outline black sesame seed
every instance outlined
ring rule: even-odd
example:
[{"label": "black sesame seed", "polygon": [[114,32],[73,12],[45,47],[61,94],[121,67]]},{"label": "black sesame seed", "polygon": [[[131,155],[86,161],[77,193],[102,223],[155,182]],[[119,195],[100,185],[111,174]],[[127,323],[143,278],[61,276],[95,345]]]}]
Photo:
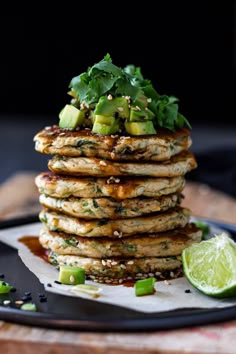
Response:
[{"label": "black sesame seed", "polygon": [[39,301],[42,303],[45,302],[47,302],[47,298],[45,297],[41,297]]},{"label": "black sesame seed", "polygon": [[39,293],[38,295],[41,299],[41,297],[45,297],[45,294]]},{"label": "black sesame seed", "polygon": [[27,291],[23,294],[25,294],[25,296],[31,296],[31,292]]},{"label": "black sesame seed", "polygon": [[10,289],[10,292],[16,292],[16,288],[14,287]]},{"label": "black sesame seed", "polygon": [[47,285],[48,287],[52,287],[52,284],[48,283]]},{"label": "black sesame seed", "polygon": [[22,299],[21,300],[25,302],[25,301],[29,301],[33,299],[32,298],[31,296],[24,296],[20,298]]},{"label": "black sesame seed", "polygon": [[59,284],[63,284],[59,281],[55,280],[54,283]]},{"label": "black sesame seed", "polygon": [[0,277],[1,279],[5,278],[5,275],[2,273],[0,273]]},{"label": "black sesame seed", "polygon": [[190,289],[186,289],[185,292],[186,293],[191,293],[191,290]]}]

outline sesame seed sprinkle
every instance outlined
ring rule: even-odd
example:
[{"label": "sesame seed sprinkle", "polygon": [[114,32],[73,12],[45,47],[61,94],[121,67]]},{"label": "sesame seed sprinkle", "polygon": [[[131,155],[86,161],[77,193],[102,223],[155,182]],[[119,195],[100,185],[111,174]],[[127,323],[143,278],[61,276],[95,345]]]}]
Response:
[{"label": "sesame seed sprinkle", "polygon": [[75,279],[75,278],[72,274],[69,278],[70,282],[73,283],[74,283]]}]

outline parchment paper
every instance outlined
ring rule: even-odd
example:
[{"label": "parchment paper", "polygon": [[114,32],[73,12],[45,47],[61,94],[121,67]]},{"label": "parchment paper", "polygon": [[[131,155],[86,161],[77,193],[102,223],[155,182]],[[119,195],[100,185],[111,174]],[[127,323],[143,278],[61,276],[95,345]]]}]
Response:
[{"label": "parchment paper", "polygon": [[[7,229],[0,231],[0,241],[1,241],[19,250],[19,255],[27,267],[36,275],[47,291],[68,296],[78,296],[84,298],[91,299],[91,301],[97,301],[121,306],[139,311],[148,313],[165,311],[183,308],[218,308],[236,305],[236,298],[232,299],[215,299],[202,294],[192,287],[184,277],[169,281],[170,285],[167,285],[163,280],[155,283],[156,294],[140,297],[135,297],[134,288],[121,285],[116,286],[100,284],[90,281],[86,281],[87,284],[93,284],[103,288],[99,297],[94,299],[89,295],[82,293],[76,295],[71,292],[72,286],[62,285],[53,282],[58,279],[58,270],[54,267],[33,254],[30,251],[26,246],[18,241],[19,238],[26,235],[38,235],[41,223],[35,223],[29,225]],[[212,231],[218,233],[223,231],[218,229]],[[192,290],[189,294],[184,292],[188,289]],[[52,284],[52,288],[47,286],[48,283]]]}]

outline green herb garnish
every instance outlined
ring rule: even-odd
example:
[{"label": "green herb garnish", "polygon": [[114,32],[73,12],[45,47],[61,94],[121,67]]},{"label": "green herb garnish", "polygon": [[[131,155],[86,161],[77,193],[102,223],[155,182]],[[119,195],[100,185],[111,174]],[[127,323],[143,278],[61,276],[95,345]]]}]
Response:
[{"label": "green herb garnish", "polygon": [[[179,112],[178,100],[175,96],[160,95],[153,86],[150,80],[144,79],[140,68],[133,65],[128,65],[123,69],[113,64],[110,56],[108,53],[101,61],[88,68],[87,71],[73,78],[69,84],[70,89],[69,94],[73,97],[71,101],[71,106],[76,106],[76,114],[72,114],[73,112],[69,104],[66,112],[62,111],[59,125],[63,128],[75,129],[79,125],[85,127],[93,127],[92,132],[104,135],[109,135],[124,131],[132,135],[138,135],[155,134],[157,129],[161,127],[173,131],[186,125],[189,129],[191,126],[187,119]],[[115,100],[127,100],[125,110],[122,103],[116,107]],[[78,118],[82,111],[85,116],[81,122],[77,124]],[[67,118],[67,113],[68,109],[70,114],[70,118]]]}]

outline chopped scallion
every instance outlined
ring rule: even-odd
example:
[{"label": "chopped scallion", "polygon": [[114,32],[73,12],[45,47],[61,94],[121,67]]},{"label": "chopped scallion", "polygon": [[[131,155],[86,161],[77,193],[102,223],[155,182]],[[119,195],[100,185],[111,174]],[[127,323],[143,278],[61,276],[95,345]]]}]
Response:
[{"label": "chopped scallion", "polygon": [[135,295],[137,296],[141,296],[151,294],[153,294],[155,290],[154,287],[154,286],[156,279],[153,277],[149,277],[151,278],[148,278],[136,281],[135,286]]}]

